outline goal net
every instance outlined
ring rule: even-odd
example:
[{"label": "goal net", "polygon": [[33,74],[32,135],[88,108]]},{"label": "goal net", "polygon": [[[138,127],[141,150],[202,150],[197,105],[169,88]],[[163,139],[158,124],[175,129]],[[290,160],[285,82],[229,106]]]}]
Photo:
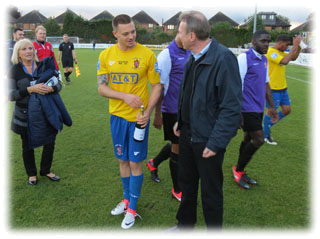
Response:
[{"label": "goal net", "polygon": [[[49,42],[54,46],[58,45],[63,42],[63,37],[61,36],[47,36],[45,40]],[[73,43],[79,43],[79,37],[73,36],[69,36],[69,41]]]}]

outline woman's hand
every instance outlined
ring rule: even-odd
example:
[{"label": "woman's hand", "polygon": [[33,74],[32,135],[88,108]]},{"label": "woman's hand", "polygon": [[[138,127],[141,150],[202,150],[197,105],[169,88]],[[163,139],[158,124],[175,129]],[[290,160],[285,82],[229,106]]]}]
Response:
[{"label": "woman's hand", "polygon": [[36,84],[27,88],[27,89],[29,93],[30,94],[34,93],[38,93],[42,95],[45,95],[53,92],[54,91],[52,87],[50,86],[48,86],[42,83],[38,84]]}]

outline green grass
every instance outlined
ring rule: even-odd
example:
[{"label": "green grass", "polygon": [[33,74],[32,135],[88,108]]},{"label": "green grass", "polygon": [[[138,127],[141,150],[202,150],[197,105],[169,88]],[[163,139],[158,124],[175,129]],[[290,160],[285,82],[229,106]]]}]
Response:
[{"label": "green grass", "polygon": [[[40,177],[37,187],[27,186],[27,178],[21,156],[21,141],[19,136],[9,132],[9,142],[10,148],[8,158],[9,171],[8,220],[10,229],[43,229],[100,230],[104,231],[119,230],[123,216],[112,217],[109,211],[122,199],[122,189],[118,161],[114,156],[111,140],[108,107],[108,101],[97,94],[96,67],[99,51],[78,49],[77,53],[81,75],[77,80],[74,73],[71,75],[72,83],[62,89],[61,95],[73,120],[73,127],[64,127],[62,133],[58,134],[52,170],[61,177],[61,182],[55,183],[46,178]],[[270,230],[307,229],[311,227],[311,166],[309,126],[311,122],[310,107],[310,84],[288,78],[288,88],[292,103],[292,113],[272,129],[272,135],[278,142],[278,146],[264,145],[256,154],[247,168],[247,173],[261,184],[245,192],[236,185],[232,177],[231,168],[236,162],[239,147],[243,134],[241,130],[228,146],[223,167],[224,173],[224,230],[245,229],[259,230],[264,229]],[[145,177],[138,205],[138,212],[144,219],[138,220],[134,227],[137,230],[161,230],[177,224],[175,218],[179,203],[172,198],[170,193],[172,186],[169,170],[168,161],[164,161],[159,168],[160,184],[156,184],[151,181],[149,172],[144,168]],[[150,127],[148,158],[155,156],[165,143],[162,132]],[[286,75],[306,81],[311,81],[311,71],[307,68],[289,65]],[[204,228],[200,197],[199,197],[197,228]],[[41,149],[36,149],[36,161],[39,168]],[[12,103],[10,102],[8,116],[11,120]]]}]

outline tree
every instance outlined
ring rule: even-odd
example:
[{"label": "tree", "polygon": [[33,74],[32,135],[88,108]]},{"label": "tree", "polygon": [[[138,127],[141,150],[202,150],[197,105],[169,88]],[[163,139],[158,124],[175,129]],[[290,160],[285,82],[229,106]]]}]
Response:
[{"label": "tree", "polygon": [[57,36],[61,35],[61,31],[60,27],[57,22],[53,17],[51,17],[45,22],[44,26],[46,29],[48,37],[49,36]]},{"label": "tree", "polygon": [[[265,29],[265,27],[261,18],[261,16],[257,15],[256,27],[256,31],[263,30]],[[254,17],[252,17],[248,24],[248,31],[253,33],[254,21]]]},{"label": "tree", "polygon": [[14,17],[12,18],[17,19],[21,17],[21,13],[19,11],[17,7],[11,5],[11,6],[8,7],[8,12],[9,16]]},{"label": "tree", "polygon": [[67,11],[64,19],[62,32],[63,34],[74,35],[74,15],[69,11]]},{"label": "tree", "polygon": [[284,16],[278,14],[277,17],[283,21],[289,24],[290,24],[290,19]]}]

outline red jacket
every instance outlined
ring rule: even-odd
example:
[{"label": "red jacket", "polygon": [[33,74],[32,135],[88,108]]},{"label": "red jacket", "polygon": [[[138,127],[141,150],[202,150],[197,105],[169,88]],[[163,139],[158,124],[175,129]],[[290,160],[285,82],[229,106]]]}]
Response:
[{"label": "red jacket", "polygon": [[40,61],[42,61],[44,58],[53,56],[56,68],[59,70],[59,67],[57,63],[51,43],[47,42],[46,42],[43,44],[37,41],[34,41],[33,44],[35,48],[36,53]]}]

